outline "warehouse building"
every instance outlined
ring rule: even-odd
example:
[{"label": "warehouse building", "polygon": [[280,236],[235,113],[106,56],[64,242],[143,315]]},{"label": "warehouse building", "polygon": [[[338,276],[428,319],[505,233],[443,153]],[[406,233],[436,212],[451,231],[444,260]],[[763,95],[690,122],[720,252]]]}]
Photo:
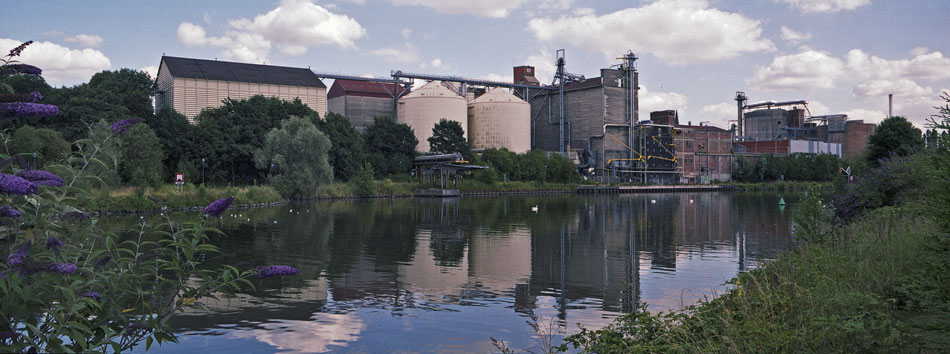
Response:
[{"label": "warehouse building", "polygon": [[377,82],[337,79],[332,84],[327,94],[328,111],[342,115],[350,120],[354,127],[361,132],[374,123],[375,117],[385,117],[396,118],[395,108],[396,98],[405,93],[405,89],[397,84]]},{"label": "warehouse building", "polygon": [[681,125],[676,110],[652,111],[650,115],[652,123],[674,125],[676,132],[674,141],[677,160],[677,168],[680,175],[680,183],[705,183],[715,181],[730,181],[734,160],[734,156],[732,152],[732,131],[727,130],[704,123],[694,126],[690,120]]},{"label": "warehouse building", "polygon": [[323,117],[327,112],[326,86],[310,69],[187,58],[162,56],[157,76],[158,92],[156,96],[156,110],[171,108],[184,115],[191,121],[204,109],[222,106],[222,101],[228,98],[236,100],[245,99],[258,95],[277,98],[288,101],[298,98],[306,105]]}]

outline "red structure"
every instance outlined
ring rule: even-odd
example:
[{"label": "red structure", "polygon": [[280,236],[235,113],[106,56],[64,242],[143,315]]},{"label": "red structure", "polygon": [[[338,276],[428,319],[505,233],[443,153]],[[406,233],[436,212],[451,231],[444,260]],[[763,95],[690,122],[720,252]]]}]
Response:
[{"label": "red structure", "polygon": [[675,138],[676,152],[682,182],[691,183],[700,183],[710,181],[729,181],[731,177],[733,163],[732,144],[732,132],[721,128],[707,125],[695,126],[689,124],[675,126],[678,132]]}]

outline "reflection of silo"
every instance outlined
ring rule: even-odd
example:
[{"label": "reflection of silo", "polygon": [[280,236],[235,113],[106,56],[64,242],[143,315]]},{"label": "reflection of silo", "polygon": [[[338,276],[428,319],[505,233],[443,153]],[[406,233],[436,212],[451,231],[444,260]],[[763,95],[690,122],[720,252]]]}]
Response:
[{"label": "reflection of silo", "polygon": [[397,121],[409,125],[413,130],[418,141],[417,150],[421,152],[430,152],[428,138],[432,136],[432,129],[442,118],[459,122],[463,130],[467,132],[467,107],[466,100],[437,81],[431,81],[398,100]]},{"label": "reflection of silo", "polygon": [[784,129],[788,126],[789,112],[783,109],[762,109],[744,113],[745,136],[756,140],[765,141],[780,139],[785,137],[786,130]]},{"label": "reflection of silo", "polygon": [[844,140],[842,148],[842,157],[849,158],[858,156],[866,146],[869,138],[873,133],[876,128],[876,125],[872,123],[865,123],[861,120],[850,120],[846,122],[845,127]]},{"label": "reflection of silo", "polygon": [[469,128],[468,137],[474,149],[505,148],[516,153],[523,153],[530,150],[530,105],[526,102],[500,88],[496,88],[471,102],[468,107]]}]

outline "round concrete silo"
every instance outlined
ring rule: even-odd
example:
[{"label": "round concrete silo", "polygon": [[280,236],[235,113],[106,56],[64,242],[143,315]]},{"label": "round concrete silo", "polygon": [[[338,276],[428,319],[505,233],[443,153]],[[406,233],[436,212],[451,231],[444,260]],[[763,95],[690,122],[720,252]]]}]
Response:
[{"label": "round concrete silo", "polygon": [[441,82],[432,81],[415,90],[398,100],[397,113],[397,122],[409,125],[413,130],[418,141],[417,150],[424,153],[429,152],[430,148],[428,138],[432,136],[432,129],[441,119],[445,119],[459,122],[466,135],[468,134],[467,104],[465,99],[446,87]]},{"label": "round concrete silo", "polygon": [[504,148],[516,153],[523,153],[530,150],[530,109],[531,105],[503,89],[496,88],[472,101],[468,106],[469,141],[471,142],[473,149]]}]

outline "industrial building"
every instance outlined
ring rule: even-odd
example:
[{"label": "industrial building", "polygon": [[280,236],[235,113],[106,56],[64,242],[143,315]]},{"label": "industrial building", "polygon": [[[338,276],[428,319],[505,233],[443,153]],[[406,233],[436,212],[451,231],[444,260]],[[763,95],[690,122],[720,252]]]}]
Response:
[{"label": "industrial building", "polygon": [[681,183],[707,183],[713,181],[726,181],[731,180],[734,158],[732,151],[732,131],[712,126],[707,123],[700,123],[694,126],[690,120],[685,125],[680,124],[677,112],[673,110],[650,112],[651,121],[655,123],[673,125],[676,130],[674,143],[677,160],[677,168]]},{"label": "industrial building", "polygon": [[326,86],[310,69],[209,60],[162,56],[156,80],[158,87],[155,104],[157,111],[168,107],[184,115],[191,121],[204,109],[222,106],[222,101],[228,98],[237,100],[259,95],[287,100],[299,99],[322,117],[327,111]]},{"label": "industrial building", "polygon": [[515,153],[524,153],[530,150],[531,132],[530,105],[503,88],[496,88],[468,102],[468,137],[473,149],[476,150],[504,148]]},{"label": "industrial building", "polygon": [[[569,73],[565,69],[564,51],[558,51],[557,69],[553,83],[548,90],[537,91],[534,95],[524,96],[531,106],[532,148],[559,152],[569,155],[576,153],[580,169],[596,179],[606,182],[676,183],[675,167],[676,158],[672,145],[673,126],[639,122],[638,109],[638,73],[634,62],[638,59],[631,51],[624,55],[621,64],[608,68],[601,69],[599,77],[591,78]],[[515,67],[514,82],[535,82],[531,67]]]},{"label": "industrial building", "polygon": [[823,153],[834,154],[840,157],[857,157],[867,144],[867,140],[874,128],[874,124],[867,124],[862,121],[848,121],[846,115],[841,114],[816,116],[808,114],[807,102],[803,100],[796,101],[776,102],[771,101],[753,104],[745,104],[748,99],[744,92],[736,92],[738,115],[737,133],[734,151],[745,156],[753,161],[764,155],[785,155],[793,153]]},{"label": "industrial building", "polygon": [[412,128],[418,141],[417,151],[424,153],[430,152],[430,145],[427,139],[432,136],[433,127],[442,119],[459,122],[464,132],[468,133],[468,105],[466,99],[461,96],[440,81],[430,81],[430,82],[398,99],[397,110],[397,122],[406,124]]},{"label": "industrial building", "polygon": [[409,91],[405,88],[394,83],[361,81],[345,79],[336,79],[332,84],[327,94],[328,111],[342,115],[350,120],[354,127],[361,132],[374,123],[376,117],[396,118],[395,103],[397,98]]}]

